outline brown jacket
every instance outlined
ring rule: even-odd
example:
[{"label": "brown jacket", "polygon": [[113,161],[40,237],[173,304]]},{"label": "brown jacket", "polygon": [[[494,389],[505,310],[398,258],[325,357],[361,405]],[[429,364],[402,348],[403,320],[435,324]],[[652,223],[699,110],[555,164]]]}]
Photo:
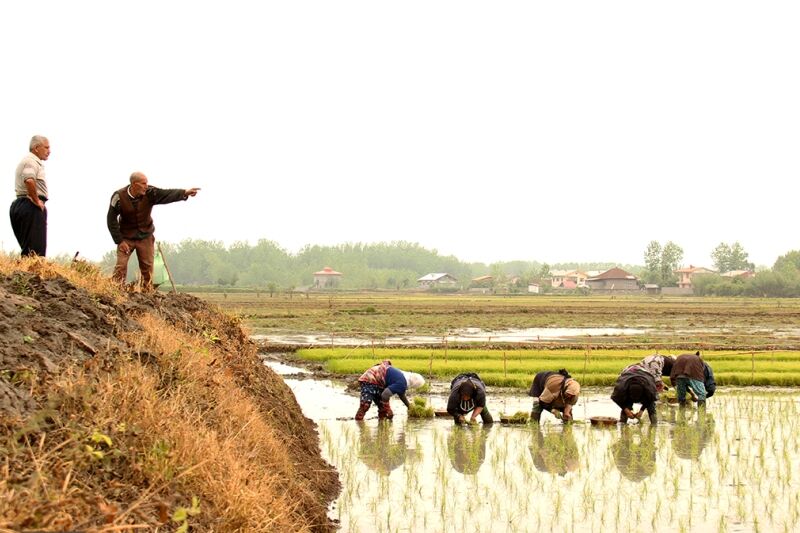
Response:
[{"label": "brown jacket", "polygon": [[703,382],[705,378],[703,361],[698,354],[682,354],[677,357],[670,373],[670,380],[674,386],[678,377],[688,377]]},{"label": "brown jacket", "polygon": [[184,189],[161,189],[149,186],[144,195],[138,198],[131,198],[128,192],[128,186],[117,191],[112,195],[111,202],[107,216],[107,223],[109,231],[116,245],[124,239],[134,240],[146,238],[153,234],[155,228],[151,214],[153,205],[170,203],[187,199]]}]

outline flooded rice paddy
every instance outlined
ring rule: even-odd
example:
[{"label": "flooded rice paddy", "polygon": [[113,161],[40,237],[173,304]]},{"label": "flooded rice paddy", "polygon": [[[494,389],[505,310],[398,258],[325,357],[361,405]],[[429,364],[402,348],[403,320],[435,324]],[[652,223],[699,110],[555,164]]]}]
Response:
[{"label": "flooded rice paddy", "polygon": [[[485,330],[478,328],[464,328],[443,336],[409,335],[397,335],[381,337],[379,343],[389,345],[407,345],[440,344],[446,341],[452,343],[475,343],[498,342],[533,343],[544,341],[560,340],[577,337],[610,337],[640,335],[646,333],[647,329],[629,328],[534,328],[491,330]],[[279,345],[320,346],[355,346],[371,344],[379,339],[337,334],[282,334],[278,333],[262,334],[256,333],[250,337],[254,340]]]},{"label": "flooded rice paddy", "polygon": [[[374,406],[363,423],[352,421],[359,400],[332,381],[287,379],[306,415],[318,422],[323,456],[338,469],[343,490],[330,511],[344,531],[615,531],[800,531],[800,424],[800,392],[793,390],[722,390],[709,400],[706,411],[659,404],[660,423],[654,427],[647,423],[601,428],[582,422],[592,416],[618,416],[618,409],[608,399],[609,391],[601,389],[581,395],[574,424],[566,427],[546,412],[540,425],[455,427],[451,419],[407,420],[404,407],[396,398],[391,402],[396,415],[391,423],[378,423]],[[531,410],[531,400],[526,395],[491,394],[487,405],[497,421],[499,415]],[[442,394],[425,395],[436,409],[443,409],[447,398]]]}]

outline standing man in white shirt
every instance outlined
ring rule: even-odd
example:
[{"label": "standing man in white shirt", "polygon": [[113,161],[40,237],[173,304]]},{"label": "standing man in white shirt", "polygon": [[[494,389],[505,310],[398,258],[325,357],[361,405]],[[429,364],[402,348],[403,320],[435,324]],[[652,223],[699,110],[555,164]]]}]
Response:
[{"label": "standing man in white shirt", "polygon": [[20,246],[22,256],[35,255],[44,257],[46,253],[47,221],[47,212],[45,204],[48,200],[48,194],[43,161],[47,160],[50,154],[50,145],[47,138],[36,134],[31,139],[29,146],[30,153],[25,156],[17,167],[15,177],[15,191],[16,197],[10,208],[10,216],[12,228]]}]

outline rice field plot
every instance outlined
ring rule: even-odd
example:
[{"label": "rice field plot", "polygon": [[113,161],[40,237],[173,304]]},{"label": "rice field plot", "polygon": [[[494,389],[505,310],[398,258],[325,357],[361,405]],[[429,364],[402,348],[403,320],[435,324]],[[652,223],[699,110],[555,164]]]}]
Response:
[{"label": "rice field plot", "polygon": [[[542,425],[457,427],[447,420],[408,421],[397,415],[392,423],[319,420],[323,455],[338,469],[343,489],[331,514],[340,521],[342,531],[376,531],[380,532],[437,531],[515,532],[520,531],[651,531],[662,532],[797,531],[800,527],[800,442],[796,437],[800,424],[800,394],[785,391],[777,393],[757,392],[726,392],[711,399],[706,410],[658,406],[662,423],[599,428],[579,423],[565,427],[548,418]],[[604,398],[588,397],[589,414],[617,414]]]},{"label": "rice field plot", "polygon": [[[327,371],[345,376],[359,374],[377,362],[388,358],[398,368],[446,381],[461,372],[477,372],[488,385],[528,388],[536,372],[565,368],[584,385],[613,385],[622,369],[652,353],[648,351],[598,349],[570,350],[566,349],[546,350],[535,349],[517,350],[387,348],[312,348],[297,350],[295,355],[303,360],[323,363]],[[718,385],[761,385],[800,386],[800,351],[777,351],[747,352],[710,351],[701,353],[713,370]]]},{"label": "rice field plot", "polygon": [[399,335],[430,335],[443,337],[470,328],[486,331],[538,328],[639,328],[647,332],[625,338],[579,339],[578,343],[620,342],[632,346],[651,346],[666,350],[678,346],[701,345],[710,349],[800,349],[800,299],[695,298],[630,296],[619,297],[599,296],[576,297],[556,296],[532,296],[440,295],[393,293],[311,293],[289,297],[283,294],[271,297],[265,292],[247,293],[197,293],[202,297],[241,317],[254,334],[316,333],[336,336],[347,335],[378,342],[388,337]]}]

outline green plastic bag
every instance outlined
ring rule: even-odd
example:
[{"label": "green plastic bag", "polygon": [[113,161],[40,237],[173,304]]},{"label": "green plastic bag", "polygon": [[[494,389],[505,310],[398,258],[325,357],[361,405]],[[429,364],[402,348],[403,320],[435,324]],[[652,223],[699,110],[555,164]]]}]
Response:
[{"label": "green plastic bag", "polygon": [[156,250],[154,258],[153,267],[152,282],[154,286],[159,286],[165,283],[169,282],[169,278],[164,260],[160,250]]}]

